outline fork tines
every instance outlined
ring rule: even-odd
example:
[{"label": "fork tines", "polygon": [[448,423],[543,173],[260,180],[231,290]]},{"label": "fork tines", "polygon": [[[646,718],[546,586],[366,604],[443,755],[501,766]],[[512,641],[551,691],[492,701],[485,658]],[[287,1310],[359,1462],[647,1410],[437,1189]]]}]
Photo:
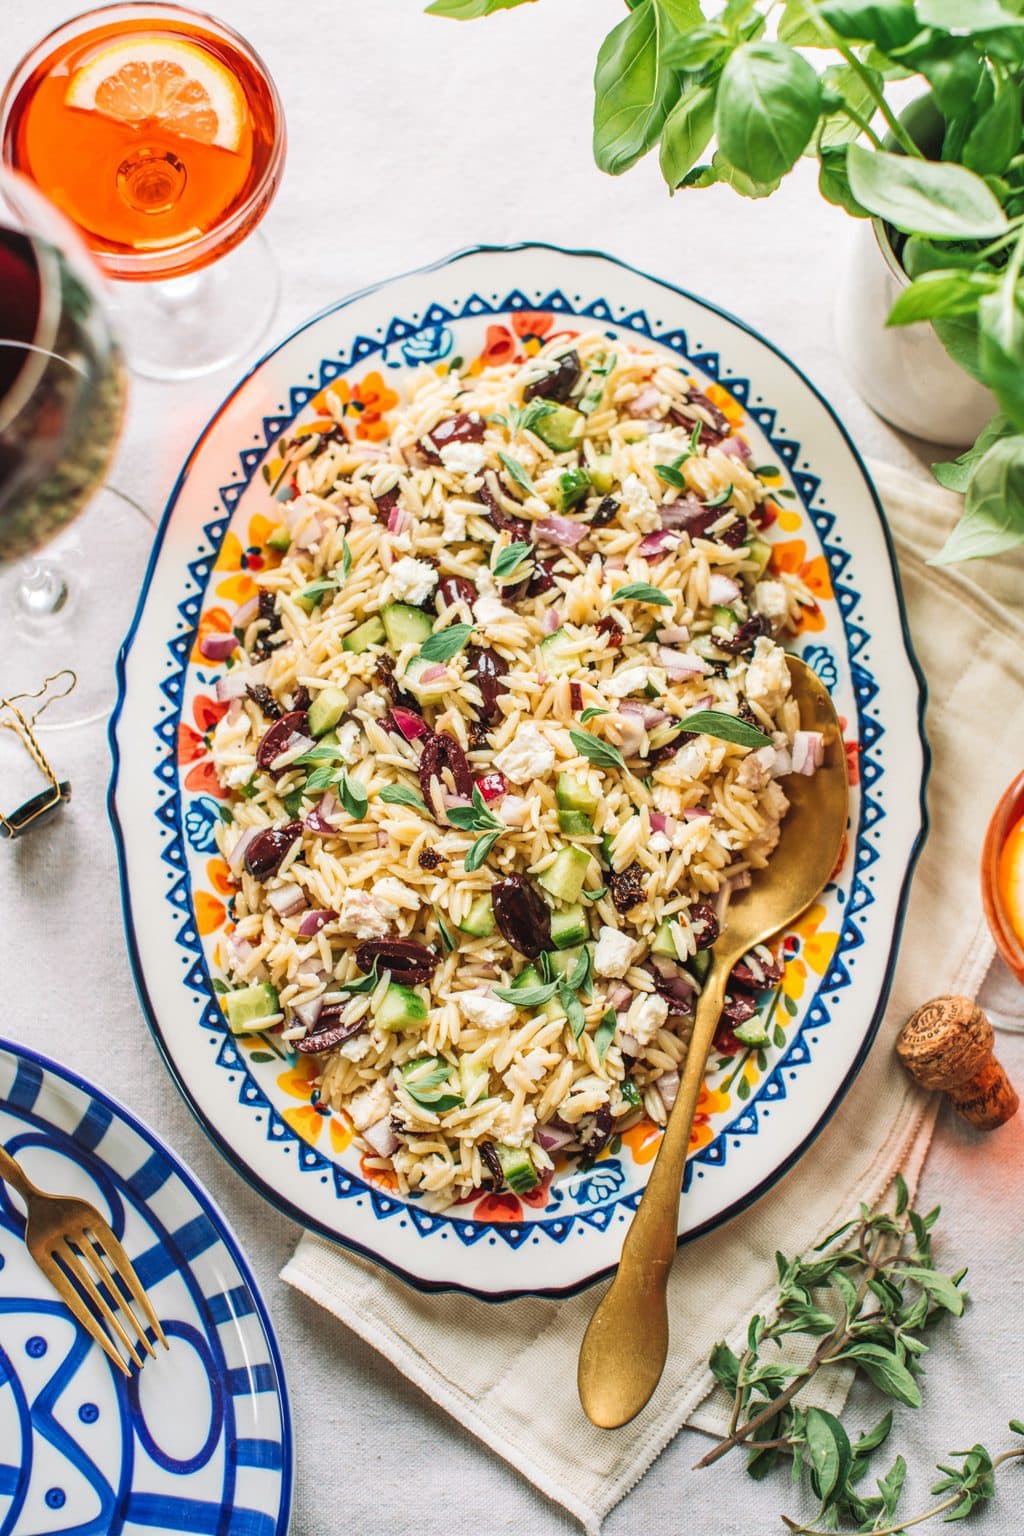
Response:
[{"label": "fork tines", "polygon": [[[157,1340],[168,1349],[166,1337],[148,1297],[120,1243],[103,1223],[97,1222],[66,1234],[54,1242],[50,1253],[39,1261],[71,1312],[127,1377],[131,1371],[117,1345],[121,1346],[137,1369],[144,1363],[133,1336],[152,1359],[156,1354],[146,1329],[132,1306],[140,1308]],[[117,1315],[119,1310],[130,1325],[130,1334]]]}]

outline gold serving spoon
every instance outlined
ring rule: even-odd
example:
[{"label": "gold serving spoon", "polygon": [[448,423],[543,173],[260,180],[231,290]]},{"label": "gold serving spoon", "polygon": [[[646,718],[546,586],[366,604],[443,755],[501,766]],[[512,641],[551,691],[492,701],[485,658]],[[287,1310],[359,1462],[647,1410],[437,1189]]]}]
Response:
[{"label": "gold serving spoon", "polygon": [[824,762],[812,776],[793,774],[784,781],[790,807],[782,823],[780,840],[766,869],[754,872],[750,887],[733,895],[702,989],[680,1084],[652,1173],[624,1243],[617,1275],[593,1315],[582,1344],[578,1372],[578,1393],[587,1416],[599,1427],[612,1428],[626,1424],[647,1404],[663,1372],[669,1341],[666,1295],[668,1278],[676,1252],[680,1193],[694,1114],[729,975],[737,961],[756,944],[762,943],[791,923],[820,892],[836,865],[847,821],[847,765],[840,726],[830,695],[815,673],[799,658],[788,656],[792,695],[798,702],[802,729],[824,733]]}]

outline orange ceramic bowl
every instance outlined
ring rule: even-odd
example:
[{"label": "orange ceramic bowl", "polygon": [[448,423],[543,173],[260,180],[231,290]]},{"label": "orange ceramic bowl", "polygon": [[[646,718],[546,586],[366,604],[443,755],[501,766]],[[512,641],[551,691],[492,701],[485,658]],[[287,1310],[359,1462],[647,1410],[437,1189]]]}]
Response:
[{"label": "orange ceramic bowl", "polygon": [[1012,920],[1007,900],[1005,868],[1000,867],[1008,841],[1013,833],[1015,845],[1020,840],[1022,848],[1020,856],[1024,861],[1024,831],[1017,827],[1024,817],[1024,771],[1011,784],[1000,801],[990,821],[982,851],[981,868],[982,897],[988,922],[1000,954],[1015,976],[1024,983],[1024,937],[1019,929],[1024,925],[1019,905],[1016,912],[1017,927]]}]

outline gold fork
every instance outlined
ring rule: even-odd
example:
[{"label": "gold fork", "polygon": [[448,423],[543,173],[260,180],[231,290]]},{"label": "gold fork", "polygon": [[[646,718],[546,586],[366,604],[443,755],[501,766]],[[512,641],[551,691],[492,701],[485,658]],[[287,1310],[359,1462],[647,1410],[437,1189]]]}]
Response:
[{"label": "gold fork", "polygon": [[32,1258],[56,1289],[66,1306],[126,1377],[131,1370],[113,1341],[117,1339],[138,1369],[145,1362],[116,1313],[119,1308],[134,1328],[136,1336],[149,1357],[155,1358],[155,1350],[131,1305],[132,1301],[143,1311],[159,1342],[167,1349],[168,1343],[151,1303],[125,1251],[102,1216],[92,1205],[78,1198],[52,1196],[38,1189],[6,1150],[0,1147],[0,1177],[20,1193],[27,1206],[26,1245]]}]

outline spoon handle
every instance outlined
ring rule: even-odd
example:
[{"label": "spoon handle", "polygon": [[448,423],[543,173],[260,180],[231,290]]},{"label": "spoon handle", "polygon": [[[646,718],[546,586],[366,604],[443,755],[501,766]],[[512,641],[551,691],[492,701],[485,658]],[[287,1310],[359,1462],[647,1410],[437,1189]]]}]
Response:
[{"label": "spoon handle", "polygon": [[578,1390],[585,1413],[598,1427],[615,1428],[629,1422],[647,1403],[662,1376],[669,1343],[666,1288],[677,1245],[678,1210],[691,1128],[709,1051],[722,1006],[726,980],[735,957],[714,955],[701,993],[678,1093],[667,1123],[659,1152],[636,1214],[625,1237],[617,1275],[594,1313],[582,1343],[578,1371]]}]

